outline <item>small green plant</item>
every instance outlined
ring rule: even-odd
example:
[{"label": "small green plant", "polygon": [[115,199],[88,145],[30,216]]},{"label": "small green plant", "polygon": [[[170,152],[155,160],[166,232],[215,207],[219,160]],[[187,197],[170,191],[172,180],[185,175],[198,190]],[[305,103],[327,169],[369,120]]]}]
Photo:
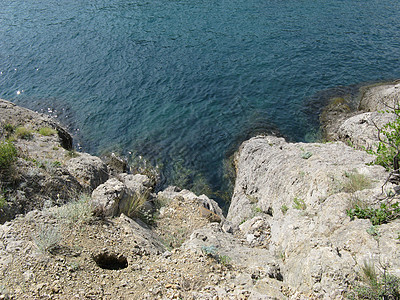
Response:
[{"label": "small green plant", "polygon": [[301,157],[303,159],[309,159],[313,154],[311,152],[305,151],[307,152],[302,152]]},{"label": "small green plant", "polygon": [[286,258],[286,256],[285,251],[283,251],[279,253],[279,256],[282,261],[285,262]]},{"label": "small green plant", "polygon": [[262,209],[260,207],[254,206],[253,209],[253,213],[254,215],[258,214],[263,213]]},{"label": "small green plant", "polygon": [[46,252],[50,253],[59,246],[59,243],[61,239],[59,228],[49,225],[48,226],[42,227],[39,232],[37,236],[34,240],[35,240],[36,245],[41,252],[46,253]]},{"label": "small green plant", "polygon": [[256,196],[252,195],[248,195],[246,194],[247,199],[249,200],[251,204],[259,203],[258,202],[259,200]]},{"label": "small green plant", "polygon": [[231,259],[229,256],[225,255],[220,255],[216,246],[212,245],[208,246],[202,246],[202,248],[201,249],[204,254],[214,259],[219,263],[225,266],[229,266],[231,261]]},{"label": "small green plant", "polygon": [[366,230],[368,234],[369,234],[375,238],[378,238],[379,237],[379,233],[377,225],[374,226],[373,224],[371,227]]},{"label": "small green plant", "polygon": [[33,131],[27,128],[21,126],[16,128],[15,133],[17,137],[22,139],[29,140],[33,138]]},{"label": "small green plant", "polygon": [[74,150],[69,150],[65,155],[70,158],[75,158],[80,156],[80,154]]},{"label": "small green plant", "polygon": [[170,198],[159,195],[157,195],[157,196],[154,200],[154,204],[156,209],[159,209],[168,205],[171,201],[171,199]]},{"label": "small green plant", "polygon": [[393,275],[387,273],[387,267],[382,265],[382,271],[380,275],[377,274],[375,267],[373,263],[364,262],[364,264],[361,268],[362,274],[361,272],[362,281],[355,284],[352,290],[348,295],[348,299],[370,299],[374,300],[387,299],[400,299],[400,279]]},{"label": "small green plant", "polygon": [[44,136],[49,136],[54,135],[58,132],[54,129],[49,127],[44,127],[40,128],[38,132],[40,132],[38,133]]},{"label": "small green plant", "polygon": [[90,200],[89,196],[83,194],[78,200],[70,202],[59,208],[58,209],[56,214],[57,218],[69,224],[83,223],[87,223],[92,219],[93,209]]},{"label": "small green plant", "polygon": [[302,199],[295,197],[293,200],[293,208],[297,209],[298,210],[304,210],[306,209],[306,205],[303,199]]},{"label": "small green plant", "polygon": [[6,138],[10,138],[15,131],[15,129],[16,127],[11,124],[7,123],[9,124],[5,124],[3,127],[5,131],[5,136]]},{"label": "small green plant", "polygon": [[4,195],[0,195],[0,209],[4,207],[5,206],[7,202],[6,203],[6,199]]},{"label": "small green plant", "polygon": [[285,213],[287,212],[289,208],[285,205],[282,205],[281,207],[281,211],[283,214],[287,214]]},{"label": "small green plant", "polygon": [[343,184],[343,188],[341,189],[345,192],[352,193],[358,191],[370,188],[372,186],[372,182],[371,179],[362,174],[357,173],[355,172],[349,173],[345,173],[346,180]]},{"label": "small green plant", "polygon": [[349,139],[348,138],[345,142],[347,146],[348,145],[350,147],[354,148],[354,146],[353,142]]},{"label": "small green plant", "polygon": [[219,261],[222,265],[227,266],[229,266],[232,259],[229,256],[225,255],[220,255],[219,257]]},{"label": "small green plant", "polygon": [[5,130],[10,133],[13,133],[14,132],[16,127],[9,123],[8,123],[3,126],[4,130]]},{"label": "small green plant", "polygon": [[13,144],[9,141],[4,141],[0,143],[0,169],[9,169],[14,162],[16,161],[17,157],[17,150]]},{"label": "small green plant", "polygon": [[202,246],[201,248],[202,252],[206,255],[214,256],[217,255],[217,247],[215,245],[211,245],[209,246]]},{"label": "small green plant", "polygon": [[246,222],[246,221],[250,218],[246,217],[242,219],[239,225],[241,225]]},{"label": "small green plant", "polygon": [[386,223],[400,217],[400,206],[399,202],[390,204],[388,203],[381,203],[378,208],[368,207],[364,207],[357,204],[352,208],[345,211],[352,221],[355,217],[362,219],[370,219],[373,226],[378,225]]}]

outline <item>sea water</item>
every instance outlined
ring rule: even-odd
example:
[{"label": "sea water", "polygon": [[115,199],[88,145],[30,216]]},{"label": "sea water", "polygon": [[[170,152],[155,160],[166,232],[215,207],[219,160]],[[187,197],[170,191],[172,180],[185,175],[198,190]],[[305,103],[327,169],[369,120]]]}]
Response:
[{"label": "sea water", "polygon": [[176,162],[184,170],[193,170],[203,176],[214,190],[221,188],[222,163],[243,140],[256,133],[276,131],[294,141],[303,141],[318,130],[318,108],[309,101],[319,92],[342,86],[400,78],[400,3],[396,0],[291,0],[217,0],[58,0],[27,1],[2,1],[0,11],[0,97],[30,108],[57,116],[74,134],[77,146],[94,154],[104,151],[135,152],[171,170]]}]

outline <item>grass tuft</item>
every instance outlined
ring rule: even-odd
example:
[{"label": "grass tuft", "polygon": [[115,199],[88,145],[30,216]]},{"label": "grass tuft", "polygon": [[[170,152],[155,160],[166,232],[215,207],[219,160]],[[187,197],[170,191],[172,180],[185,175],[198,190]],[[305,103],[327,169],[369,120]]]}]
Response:
[{"label": "grass tuft", "polygon": [[29,140],[33,138],[33,131],[27,128],[21,126],[16,128],[15,133],[17,137],[22,139]]},{"label": "grass tuft", "polygon": [[9,169],[13,163],[14,162],[16,161],[17,157],[17,150],[13,144],[9,141],[4,141],[0,143],[0,169]]},{"label": "grass tuft", "polygon": [[38,132],[40,132],[38,133],[44,136],[49,136],[54,135],[58,132],[54,129],[49,127],[44,127],[40,128]]}]

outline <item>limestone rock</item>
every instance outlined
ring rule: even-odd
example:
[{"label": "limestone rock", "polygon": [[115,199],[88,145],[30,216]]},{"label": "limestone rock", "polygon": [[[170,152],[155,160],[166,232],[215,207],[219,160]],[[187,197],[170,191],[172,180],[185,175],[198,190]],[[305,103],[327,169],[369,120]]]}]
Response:
[{"label": "limestone rock", "polygon": [[150,181],[147,176],[138,174],[134,175],[130,174],[119,174],[118,178],[111,178],[104,183],[98,186],[92,193],[92,200],[96,208],[96,212],[106,216],[116,216],[122,213],[129,214],[130,206],[132,205],[131,201],[142,201],[141,205],[145,204],[149,197],[152,186],[150,186]]},{"label": "limestone rock", "polygon": [[171,199],[177,197],[181,197],[185,200],[191,201],[195,201],[202,205],[205,209],[198,210],[201,215],[216,221],[216,222],[220,222],[226,219],[223,215],[222,210],[219,206],[217,202],[209,198],[205,195],[198,196],[192,192],[188,190],[180,190],[176,187],[171,186],[163,191],[158,193],[158,197],[162,198]]},{"label": "limestone rock", "polygon": [[360,90],[356,109],[343,109],[343,103],[337,103],[333,100],[324,110],[320,117],[321,124],[324,134],[325,139],[330,141],[339,140],[352,143],[356,147],[361,147],[374,148],[374,144],[378,142],[377,131],[374,123],[380,128],[389,122],[393,121],[395,117],[389,113],[381,114],[377,112],[391,111],[400,101],[400,82],[395,82],[362,87]]},{"label": "limestone rock", "polygon": [[376,111],[387,110],[388,106],[391,107],[400,102],[400,82],[395,82],[393,83],[389,83],[374,85],[363,88],[363,93],[361,101],[360,100],[359,110],[366,111]]},{"label": "limestone rock", "polygon": [[284,139],[271,136],[259,136],[246,141],[240,148],[237,167],[238,171],[234,193],[227,219],[236,225],[250,217],[258,208],[264,212],[272,211],[273,215],[281,215],[284,207],[293,207],[296,202],[307,207],[307,211],[316,211],[321,203],[330,195],[343,189],[346,182],[346,174],[359,173],[368,178],[375,181],[373,186],[379,186],[378,180],[382,181],[387,178],[384,169],[378,166],[367,166],[366,164],[373,161],[374,157],[363,151],[356,151],[340,142],[323,144],[286,143]]},{"label": "limestone rock", "polygon": [[119,212],[119,204],[121,200],[128,197],[125,185],[121,182],[115,178],[111,178],[104,183],[100,185],[93,191],[92,196],[92,201],[94,205],[96,213],[106,216],[116,216]]},{"label": "limestone rock", "polygon": [[336,133],[332,133],[332,139],[336,140],[346,141],[350,145],[359,149],[371,149],[376,150],[379,141],[377,128],[381,128],[389,122],[393,122],[396,118],[395,114],[388,113],[368,112],[366,113],[358,114],[346,120],[341,124]]},{"label": "limestone rock", "polygon": [[127,163],[126,159],[124,159],[118,156],[114,153],[112,153],[101,157],[104,162],[106,163],[109,168],[110,173],[111,175],[115,175],[126,172],[127,170]]},{"label": "limestone rock", "polygon": [[79,153],[79,156],[75,158],[72,158],[66,162],[66,167],[69,172],[76,178],[87,191],[92,191],[101,184],[107,181],[109,177],[107,166],[100,158],[91,155],[86,153]]},{"label": "limestone rock", "polygon": [[[377,204],[381,191],[381,186],[388,176],[383,167],[367,164],[375,159],[364,151],[355,150],[340,142],[320,144],[287,143],[284,139],[270,136],[263,137],[259,136],[246,141],[240,148],[237,158],[237,176],[235,188],[227,219],[238,227],[250,245],[259,234],[270,230],[266,257],[271,256],[277,260],[284,283],[296,290],[306,293],[311,291],[317,295],[331,299],[340,299],[348,289],[348,282],[354,280],[364,261],[376,263],[394,254],[395,242],[392,238],[379,239],[379,243],[368,231],[372,226],[370,220],[357,220],[351,221],[346,212],[354,199],[359,199],[368,205]],[[393,236],[398,228],[397,222],[392,222],[386,230],[388,236]],[[400,269],[400,263],[391,259],[393,273]],[[352,184],[355,177],[365,183],[355,188]],[[261,255],[258,262],[261,266],[264,262]],[[387,245],[385,250],[381,245]]]}]

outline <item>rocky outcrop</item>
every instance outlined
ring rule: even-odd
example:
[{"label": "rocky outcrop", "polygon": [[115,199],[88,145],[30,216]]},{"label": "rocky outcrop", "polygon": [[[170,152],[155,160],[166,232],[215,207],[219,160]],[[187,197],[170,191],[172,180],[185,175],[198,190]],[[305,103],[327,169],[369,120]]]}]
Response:
[{"label": "rocky outcrop", "polygon": [[[75,199],[83,192],[90,192],[108,179],[108,167],[99,158],[85,153],[78,153],[71,150],[72,144],[72,138],[59,124],[47,116],[17,106],[10,102],[0,99],[0,140],[11,139],[17,151],[16,161],[8,168],[0,170],[2,194],[0,196],[5,200],[0,209],[0,223],[10,220],[17,214],[23,214],[35,209],[40,209],[57,205],[61,205]],[[42,133],[42,129],[47,129],[47,133]]]},{"label": "rocky outcrop", "polygon": [[386,83],[373,85],[364,87],[361,89],[362,95],[358,109],[360,111],[365,111],[370,112],[387,110],[388,108],[393,107],[399,103],[400,99],[400,82],[398,81],[391,83]]},{"label": "rocky outcrop", "polygon": [[86,153],[78,153],[77,157],[69,159],[65,164],[65,166],[71,175],[73,175],[80,183],[85,190],[89,192],[93,191],[96,187],[105,182],[109,177],[108,169],[106,164],[99,158]]},{"label": "rocky outcrop", "polygon": [[[8,124],[16,127],[22,125],[28,128],[33,130],[37,130],[41,128],[46,127],[54,128],[57,132],[58,137],[60,145],[64,148],[68,150],[72,150],[72,138],[70,134],[61,126],[50,117],[46,115],[37,113],[31,110],[18,106],[11,102],[1,99],[0,100],[0,123],[4,125],[4,124]],[[0,129],[2,136],[5,132],[3,125]]]},{"label": "rocky outcrop", "polygon": [[343,121],[343,123],[338,127],[336,132],[331,135],[333,139],[343,141],[349,145],[362,150],[376,150],[379,141],[378,130],[390,122],[392,122],[396,119],[396,115],[391,113],[380,113],[375,111],[373,112],[362,113],[349,118]]},{"label": "rocky outcrop", "polygon": [[394,82],[367,86],[360,88],[357,105],[355,110],[350,109],[350,105],[342,98],[333,98],[320,116],[321,126],[325,139],[331,141],[340,140],[360,148],[372,149],[377,140],[377,128],[381,128],[385,124],[395,119],[394,115],[386,111],[392,111],[394,107],[400,103],[400,83]]},{"label": "rocky outcrop", "polygon": [[[267,232],[268,246],[268,255],[277,259],[284,283],[299,291],[312,291],[316,294],[331,299],[342,297],[350,281],[354,279],[364,261],[372,261],[377,264],[382,260],[391,260],[393,271],[400,270],[400,264],[390,258],[395,254],[397,242],[394,237],[400,223],[394,223],[384,230],[391,237],[377,241],[375,236],[367,233],[372,224],[369,220],[350,220],[346,213],[354,201],[361,201],[366,205],[374,205],[381,196],[381,187],[388,176],[383,167],[368,164],[375,159],[364,151],[358,151],[340,142],[323,144],[286,143],[284,139],[271,136],[251,138],[241,146],[237,160],[237,175],[235,189],[227,218],[237,229],[242,222],[257,216],[264,216],[267,226],[257,234]],[[260,266],[265,265],[272,260],[263,261],[261,255],[258,261]],[[247,233],[247,241],[250,242],[255,238]],[[382,244],[388,245],[383,250]]]}]

